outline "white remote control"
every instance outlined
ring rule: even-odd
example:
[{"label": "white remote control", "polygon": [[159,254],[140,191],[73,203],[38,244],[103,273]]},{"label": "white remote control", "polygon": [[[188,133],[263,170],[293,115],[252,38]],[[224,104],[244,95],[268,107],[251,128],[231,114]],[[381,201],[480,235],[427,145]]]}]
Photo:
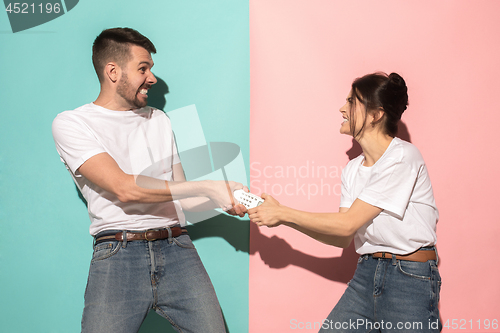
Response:
[{"label": "white remote control", "polygon": [[234,191],[234,197],[239,203],[243,205],[248,209],[254,208],[258,206],[264,202],[264,200],[258,196],[254,194],[245,191],[241,189]]}]

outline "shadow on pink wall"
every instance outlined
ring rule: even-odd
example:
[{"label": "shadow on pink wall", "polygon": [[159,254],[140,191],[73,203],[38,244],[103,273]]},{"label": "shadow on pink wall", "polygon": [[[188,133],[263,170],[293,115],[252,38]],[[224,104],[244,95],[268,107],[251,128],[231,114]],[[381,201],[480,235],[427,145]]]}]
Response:
[{"label": "shadow on pink wall", "polygon": [[276,269],[280,269],[291,265],[298,266],[332,281],[347,283],[352,277],[356,268],[357,258],[358,256],[354,250],[353,242],[348,248],[344,249],[340,257],[320,258],[306,254],[293,248],[283,239],[276,236],[268,237],[260,232],[259,227],[253,223],[250,223],[250,236],[252,240],[250,248],[250,254],[253,255],[259,253],[260,257],[265,264],[271,268]]},{"label": "shadow on pink wall", "polygon": [[[291,265],[300,267],[329,280],[339,282],[346,283],[353,277],[356,266],[358,255],[354,249],[354,242],[352,242],[348,248],[344,249],[340,257],[332,257],[322,258],[313,256],[302,252],[293,248],[286,240],[275,235],[271,237],[269,237],[261,233],[259,227],[252,223],[249,224],[251,242],[249,254],[254,255],[259,254],[261,259],[269,268],[276,269],[281,269]],[[411,143],[411,138],[407,125],[400,121],[397,137]],[[353,139],[351,148],[346,153],[350,161],[362,153],[360,145]]]}]

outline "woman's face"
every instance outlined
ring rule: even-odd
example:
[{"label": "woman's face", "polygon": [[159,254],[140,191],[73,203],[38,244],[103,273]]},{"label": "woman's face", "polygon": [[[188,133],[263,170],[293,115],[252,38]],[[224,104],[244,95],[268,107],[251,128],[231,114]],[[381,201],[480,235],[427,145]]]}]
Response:
[{"label": "woman's face", "polygon": [[[352,95],[352,91],[350,91],[348,96],[347,96],[345,105],[341,107],[339,111],[341,112],[343,119],[343,123],[341,124],[340,133],[349,135],[354,136],[355,133],[358,133],[363,126],[364,121],[366,121],[366,113],[364,105],[358,100],[353,100],[356,98]],[[352,130],[354,126],[354,134]]]}]

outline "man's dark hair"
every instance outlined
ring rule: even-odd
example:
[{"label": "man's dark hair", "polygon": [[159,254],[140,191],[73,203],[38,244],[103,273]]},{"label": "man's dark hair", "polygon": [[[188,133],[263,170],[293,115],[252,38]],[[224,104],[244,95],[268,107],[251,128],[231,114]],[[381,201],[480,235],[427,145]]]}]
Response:
[{"label": "man's dark hair", "polygon": [[130,59],[130,45],[136,45],[144,48],[150,53],[156,53],[156,49],[152,42],[147,38],[134,29],[126,28],[113,28],[109,29],[103,30],[99,36],[95,39],[92,50],[92,58],[93,64],[100,82],[103,82],[104,78],[103,74],[104,68],[109,61],[114,61],[122,68]]}]

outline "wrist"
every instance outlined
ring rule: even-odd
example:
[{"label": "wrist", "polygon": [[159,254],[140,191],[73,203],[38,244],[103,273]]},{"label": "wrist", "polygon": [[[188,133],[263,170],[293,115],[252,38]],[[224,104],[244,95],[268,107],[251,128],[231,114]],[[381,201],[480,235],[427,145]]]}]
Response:
[{"label": "wrist", "polygon": [[279,219],[280,224],[285,223],[290,221],[289,218],[289,211],[288,207],[280,205],[278,205],[277,210],[278,214],[277,215]]},{"label": "wrist", "polygon": [[212,198],[216,192],[215,187],[214,181],[210,180],[202,180],[204,181],[200,181],[201,189],[200,188],[201,196]]},{"label": "wrist", "polygon": [[295,221],[293,211],[291,208],[284,206],[279,206],[282,219],[282,221],[287,223],[296,224]]}]

